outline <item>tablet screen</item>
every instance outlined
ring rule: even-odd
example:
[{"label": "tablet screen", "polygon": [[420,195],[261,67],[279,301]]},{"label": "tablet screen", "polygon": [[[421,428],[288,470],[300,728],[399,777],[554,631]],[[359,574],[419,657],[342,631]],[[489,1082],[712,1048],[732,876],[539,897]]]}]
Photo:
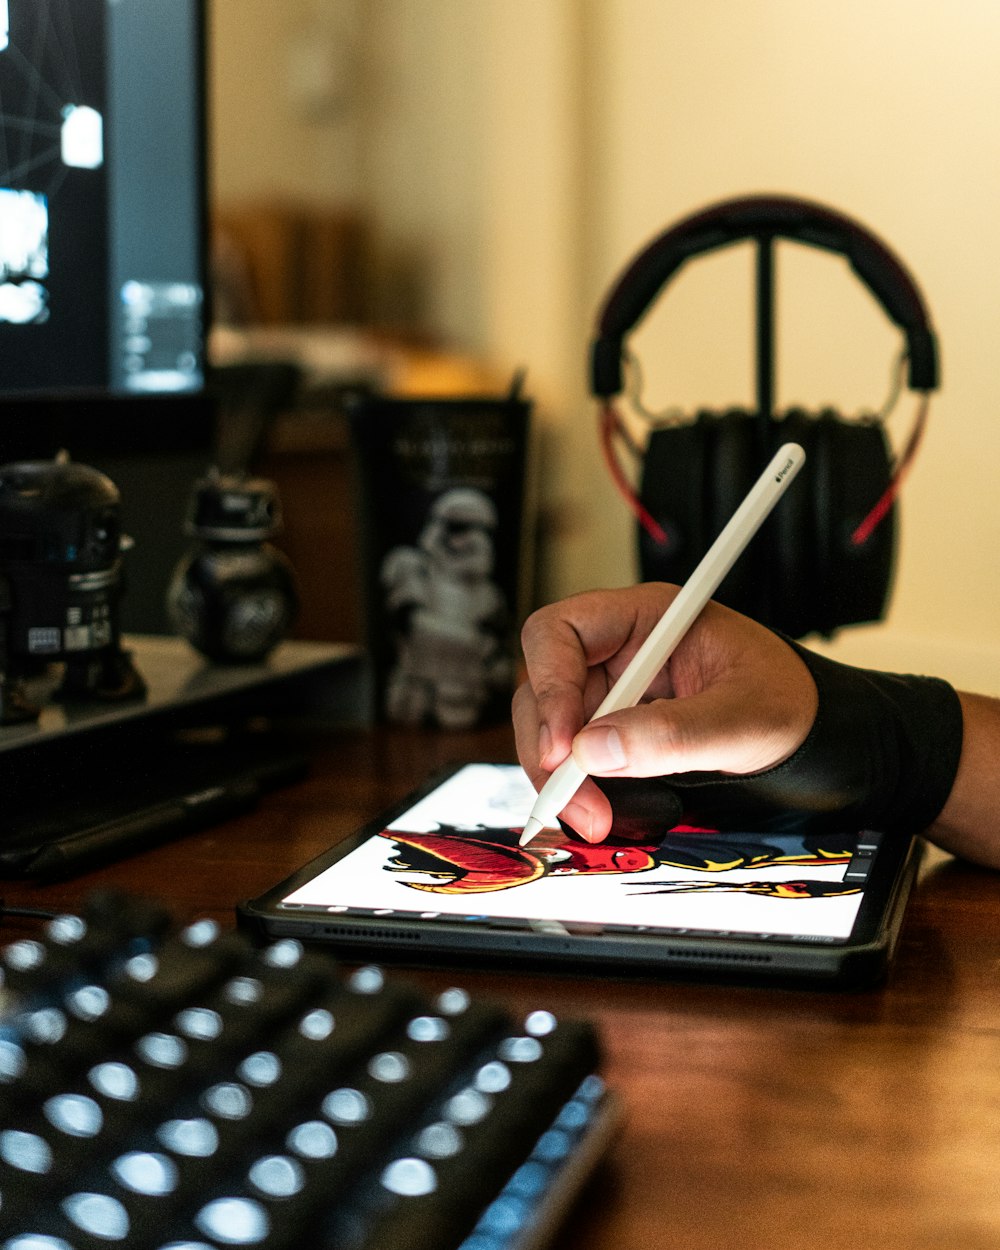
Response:
[{"label": "tablet screen", "polygon": [[318,909],[329,915],[448,920],[537,928],[549,925],[616,931],[724,934],[819,943],[839,943],[851,938],[879,835],[853,832],[819,836],[796,830],[778,833],[720,831],[681,825],[645,840],[613,838],[594,846],[558,831],[543,831],[524,849],[517,843],[536,793],[517,765],[467,764],[278,902],[285,914]]}]

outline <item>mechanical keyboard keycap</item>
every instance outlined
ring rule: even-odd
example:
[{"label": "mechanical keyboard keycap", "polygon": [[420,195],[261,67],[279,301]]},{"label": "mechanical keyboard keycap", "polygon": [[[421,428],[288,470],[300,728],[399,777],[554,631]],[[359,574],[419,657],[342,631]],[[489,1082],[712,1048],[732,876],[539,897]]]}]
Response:
[{"label": "mechanical keyboard keycap", "polygon": [[245,936],[199,920],[176,933],[158,906],[126,896],[99,895],[73,917],[60,917],[0,951],[0,1250],[224,1250],[537,1250],[549,1240],[562,1213],[603,1152],[617,1121],[615,1103],[599,1074],[599,1046],[592,1026],[538,1009],[519,1021],[498,1005],[453,988],[435,996],[374,966],[344,971],[327,956],[286,940],[259,949]]}]

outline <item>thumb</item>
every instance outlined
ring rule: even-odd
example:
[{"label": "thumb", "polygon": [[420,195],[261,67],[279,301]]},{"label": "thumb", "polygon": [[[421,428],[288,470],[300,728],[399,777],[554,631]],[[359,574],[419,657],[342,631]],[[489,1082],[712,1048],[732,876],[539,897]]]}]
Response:
[{"label": "thumb", "polygon": [[773,766],[790,756],[806,737],[815,713],[815,706],[785,707],[780,701],[754,700],[745,688],[723,684],[686,697],[655,700],[590,722],[574,738],[573,755],[579,765],[591,775],[647,777],[698,771],[716,771],[745,774]]}]

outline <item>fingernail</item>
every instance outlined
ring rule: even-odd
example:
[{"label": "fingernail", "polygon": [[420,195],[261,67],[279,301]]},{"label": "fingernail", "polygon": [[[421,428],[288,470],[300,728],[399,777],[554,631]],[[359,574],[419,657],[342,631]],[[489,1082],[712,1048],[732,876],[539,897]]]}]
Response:
[{"label": "fingernail", "polygon": [[593,822],[590,822],[585,829],[579,831],[582,838],[590,844],[597,844],[603,841],[604,835],[594,830]]},{"label": "fingernail", "polygon": [[551,734],[546,724],[542,724],[539,729],[538,738],[538,746],[540,762],[544,763],[551,750],[552,743]]},{"label": "fingernail", "polygon": [[607,836],[607,831],[597,827],[593,813],[587,813],[585,820],[580,822],[581,826],[578,831],[583,839],[590,844],[598,844],[604,841]]},{"label": "fingernail", "polygon": [[624,767],[627,762],[620,736],[616,728],[603,728],[595,727],[585,729],[578,734],[574,744],[574,753],[579,764],[589,772],[600,773],[615,771]]}]

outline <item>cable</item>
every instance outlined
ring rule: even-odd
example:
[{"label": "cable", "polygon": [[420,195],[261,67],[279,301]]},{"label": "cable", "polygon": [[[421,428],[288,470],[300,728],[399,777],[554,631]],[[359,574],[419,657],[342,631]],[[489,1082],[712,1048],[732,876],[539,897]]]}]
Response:
[{"label": "cable", "polygon": [[624,428],[614,403],[609,399],[601,404],[600,416],[601,441],[605,460],[613,482],[624,500],[643,528],[657,543],[664,545],[668,541],[666,533],[641,502],[622,470],[615,453],[614,438],[617,434],[631,447],[631,442]]},{"label": "cable", "polygon": [[60,913],[36,908],[7,905],[4,900],[0,897],[0,922],[9,917],[48,920],[56,919]]},{"label": "cable", "polygon": [[[653,540],[662,545],[668,541],[666,532],[644,506],[623,471],[615,452],[614,439],[620,440],[634,458],[639,459],[643,453],[624,423],[611,398],[602,403],[600,411],[601,435],[604,457],[614,484],[641,526]],[[922,440],[929,409],[929,397],[926,393],[918,407],[914,425],[902,452],[896,461],[887,487],[851,535],[850,542],[854,548],[866,544],[892,508]],[[651,426],[666,426],[682,423],[686,416],[679,408],[670,407],[657,414],[644,406],[641,397],[643,382],[640,361],[630,352],[624,352],[627,369],[627,396],[634,411]],[[878,423],[885,424],[900,398],[908,355],[904,348],[893,364],[888,395],[874,418]]]},{"label": "cable", "polygon": [[852,546],[858,547],[864,545],[890,510],[899,492],[904,477],[911,466],[923,436],[929,409],[929,396],[924,394],[918,408],[914,426],[906,445],[897,461],[888,485],[883,493],[869,512],[852,533],[850,541]]}]

